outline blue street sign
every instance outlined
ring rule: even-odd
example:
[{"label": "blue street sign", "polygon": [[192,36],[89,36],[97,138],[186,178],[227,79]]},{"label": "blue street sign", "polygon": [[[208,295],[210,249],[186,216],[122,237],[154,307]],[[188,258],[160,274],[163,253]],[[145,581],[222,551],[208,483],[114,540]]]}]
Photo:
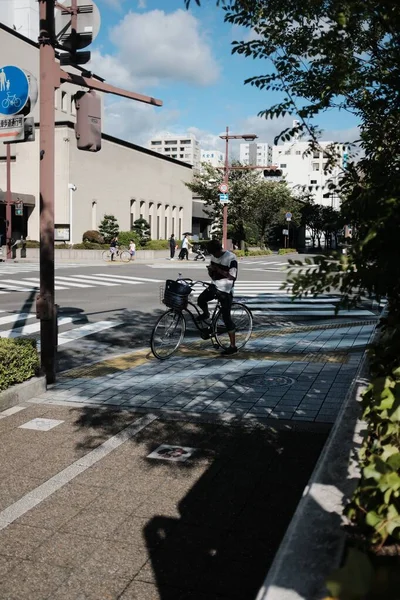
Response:
[{"label": "blue street sign", "polygon": [[29,96],[29,81],[24,71],[16,66],[5,66],[0,68],[0,114],[7,115],[14,115],[18,113],[24,108]]},{"label": "blue street sign", "polygon": [[219,198],[220,202],[224,203],[228,203],[229,201],[229,194],[225,193],[227,194],[219,194]]}]

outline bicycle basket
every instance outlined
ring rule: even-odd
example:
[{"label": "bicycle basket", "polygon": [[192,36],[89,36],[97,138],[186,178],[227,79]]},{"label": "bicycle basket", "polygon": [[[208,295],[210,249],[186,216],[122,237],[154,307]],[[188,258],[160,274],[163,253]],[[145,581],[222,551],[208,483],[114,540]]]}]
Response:
[{"label": "bicycle basket", "polygon": [[181,283],[171,280],[167,280],[166,283],[164,292],[163,303],[170,308],[182,309],[187,307],[188,302],[188,298],[192,290],[190,286],[183,283]]}]

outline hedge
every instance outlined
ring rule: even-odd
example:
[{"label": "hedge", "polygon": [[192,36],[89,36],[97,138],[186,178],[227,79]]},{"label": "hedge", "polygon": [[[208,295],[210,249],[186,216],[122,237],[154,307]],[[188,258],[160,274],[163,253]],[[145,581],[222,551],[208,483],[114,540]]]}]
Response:
[{"label": "hedge", "polygon": [[264,256],[271,255],[272,251],[268,249],[263,250],[259,249],[261,250],[234,250],[233,252],[237,257],[260,256]]},{"label": "hedge", "polygon": [[291,253],[297,253],[297,250],[292,248],[282,248],[278,250],[278,255],[283,255]]},{"label": "hedge", "polygon": [[0,391],[4,390],[16,384],[24,382],[39,373],[39,358],[36,347],[36,341],[32,339],[22,338],[12,339],[0,338]]}]

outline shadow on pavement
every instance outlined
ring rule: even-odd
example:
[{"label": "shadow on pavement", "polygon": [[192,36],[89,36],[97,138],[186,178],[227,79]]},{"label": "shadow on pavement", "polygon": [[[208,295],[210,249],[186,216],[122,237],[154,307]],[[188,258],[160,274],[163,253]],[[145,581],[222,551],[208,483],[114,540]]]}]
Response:
[{"label": "shadow on pavement", "polygon": [[[134,598],[145,585],[157,587],[157,594],[149,596],[162,600],[253,600],[262,584],[328,435],[327,431],[309,430],[297,431],[288,427],[280,429],[260,427],[251,429],[240,426],[159,420],[153,423],[126,444],[121,460],[125,469],[129,463],[129,476],[134,483],[132,493],[142,494],[142,485],[153,491],[145,504],[133,512],[132,517],[146,519],[142,528],[148,559],[126,590],[126,598]],[[96,431],[95,445],[119,430],[127,418],[125,411],[99,410],[88,408],[80,409],[75,426]],[[194,455],[185,462],[172,462],[147,458],[161,443],[195,448]]]}]

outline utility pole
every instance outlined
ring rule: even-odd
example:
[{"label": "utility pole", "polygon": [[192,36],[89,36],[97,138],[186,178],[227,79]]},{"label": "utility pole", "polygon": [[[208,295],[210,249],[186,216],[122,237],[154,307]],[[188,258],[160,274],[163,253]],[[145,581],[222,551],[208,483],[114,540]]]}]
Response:
[{"label": "utility pole", "polygon": [[[225,163],[224,178],[224,182],[228,187],[229,179],[229,158],[228,154],[229,148],[229,128],[227,125],[226,129],[225,150]],[[222,242],[224,250],[228,249],[227,248],[227,240],[228,218],[228,205],[224,203],[223,210],[223,229]]]},{"label": "utility pole", "polygon": [[12,202],[11,179],[11,151],[10,144],[6,144],[6,208],[6,255],[7,259],[11,259],[12,255],[11,245],[12,231]]},{"label": "utility pole", "polygon": [[77,74],[64,71],[56,61],[55,47],[60,48],[60,44],[56,42],[54,9],[56,8],[71,15],[71,33],[68,50],[72,61],[64,64],[74,64],[75,59],[83,61],[84,57],[75,51],[83,46],[78,29],[78,17],[80,10],[76,0],[71,0],[71,6],[60,4],[54,0],[39,0],[40,33],[39,37],[40,59],[40,85],[39,89],[40,101],[40,291],[36,305],[37,316],[40,320],[41,366],[46,378],[47,384],[53,383],[56,377],[57,325],[57,308],[55,304],[54,237],[54,192],[55,178],[54,174],[55,158],[55,91],[64,81],[78,86],[113,94],[156,106],[162,106],[162,101],[157,99],[121,89],[93,78],[90,73]]}]

